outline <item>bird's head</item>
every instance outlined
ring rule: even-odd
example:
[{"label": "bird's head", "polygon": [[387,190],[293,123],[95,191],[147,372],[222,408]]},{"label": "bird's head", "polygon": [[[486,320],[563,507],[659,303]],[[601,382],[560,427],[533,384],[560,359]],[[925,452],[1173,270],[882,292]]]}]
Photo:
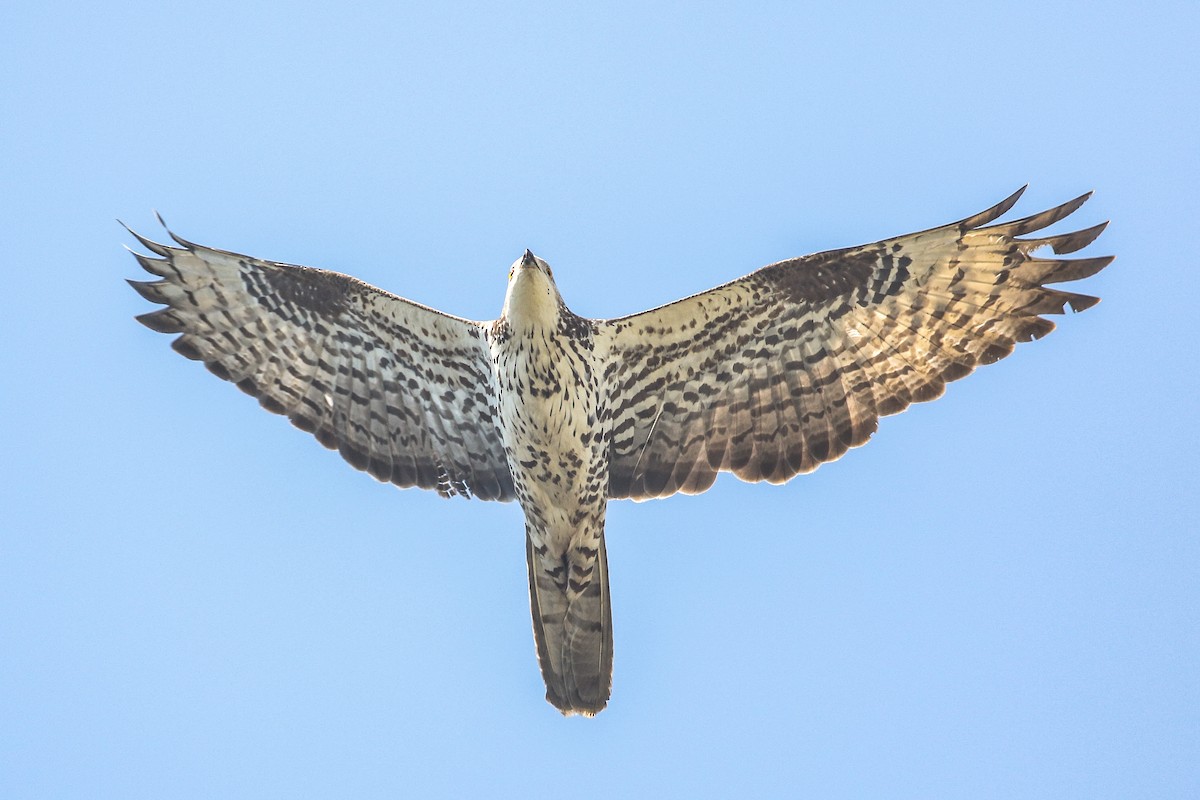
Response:
[{"label": "bird's head", "polygon": [[509,282],[503,312],[504,317],[514,324],[550,325],[556,323],[562,301],[554,280],[552,270],[548,263],[527,249],[522,257],[513,263],[509,275]]}]

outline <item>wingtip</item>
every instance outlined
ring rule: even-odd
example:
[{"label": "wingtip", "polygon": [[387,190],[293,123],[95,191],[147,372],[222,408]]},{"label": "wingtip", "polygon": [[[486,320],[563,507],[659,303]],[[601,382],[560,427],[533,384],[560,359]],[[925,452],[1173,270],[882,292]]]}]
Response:
[{"label": "wingtip", "polygon": [[975,229],[994,221],[1011,209],[1025,192],[1030,184],[1026,184],[995,205],[958,223],[965,230]]},{"label": "wingtip", "polygon": [[169,301],[166,296],[162,291],[165,282],[161,281],[139,281],[131,279],[126,279],[126,281],[137,293],[145,299],[153,303],[168,305]]},{"label": "wingtip", "polygon": [[153,211],[156,219],[160,225],[166,232],[170,238],[178,244],[186,248],[189,247],[189,243],[186,242],[173,232],[159,211],[157,209]]},{"label": "wingtip", "polygon": [[1093,195],[1095,190],[1089,190],[1069,202],[1077,209],[1087,202]]},{"label": "wingtip", "polygon": [[1098,224],[1072,234],[1066,234],[1059,237],[1052,237],[1051,245],[1053,250],[1056,254],[1062,255],[1075,252],[1091,244],[1105,231],[1109,224],[1107,220]]},{"label": "wingtip", "polygon": [[988,230],[994,230],[1010,236],[1020,236],[1044,229],[1066,218],[1078,210],[1093,194],[1089,191],[1066,202],[1041,212],[1015,220],[993,226]]},{"label": "wingtip", "polygon": [[184,331],[184,323],[174,312],[172,308],[167,308],[135,316],[135,320],[156,332],[165,333],[180,333]]},{"label": "wingtip", "polygon": [[188,250],[195,251],[198,246],[194,243],[185,239],[175,233],[167,224],[157,209],[154,213],[158,221],[173,241]]},{"label": "wingtip", "polygon": [[1007,197],[988,211],[997,211],[993,219],[997,218],[1005,213],[1015,205],[1029,188],[1030,184],[1026,183],[1013,192]]},{"label": "wingtip", "polygon": [[[165,257],[169,255],[169,248],[165,245],[154,241],[138,233],[118,218],[117,222],[144,247],[159,256]],[[136,252],[126,246],[126,249],[130,250],[136,257]]]}]

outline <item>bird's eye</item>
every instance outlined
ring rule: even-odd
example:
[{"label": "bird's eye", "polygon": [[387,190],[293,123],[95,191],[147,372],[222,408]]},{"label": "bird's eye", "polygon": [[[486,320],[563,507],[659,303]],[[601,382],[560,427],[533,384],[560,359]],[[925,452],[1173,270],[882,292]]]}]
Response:
[{"label": "bird's eye", "polygon": [[553,278],[553,270],[547,264],[547,273],[549,277]]},{"label": "bird's eye", "polygon": [[510,269],[510,272],[508,277],[510,281],[512,280],[515,273],[515,267],[514,267]]}]

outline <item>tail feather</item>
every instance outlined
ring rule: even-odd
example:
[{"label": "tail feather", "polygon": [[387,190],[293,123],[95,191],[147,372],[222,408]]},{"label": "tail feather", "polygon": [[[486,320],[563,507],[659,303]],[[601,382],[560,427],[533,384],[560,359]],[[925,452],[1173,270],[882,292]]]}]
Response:
[{"label": "tail feather", "polygon": [[530,583],[530,599],[534,634],[540,666],[547,689],[547,700],[566,715],[577,714],[593,716],[606,706],[611,692],[613,643],[606,552],[602,535],[594,562],[594,572],[585,583],[573,579],[569,563],[551,564],[535,550],[531,539],[527,535],[527,561]]}]

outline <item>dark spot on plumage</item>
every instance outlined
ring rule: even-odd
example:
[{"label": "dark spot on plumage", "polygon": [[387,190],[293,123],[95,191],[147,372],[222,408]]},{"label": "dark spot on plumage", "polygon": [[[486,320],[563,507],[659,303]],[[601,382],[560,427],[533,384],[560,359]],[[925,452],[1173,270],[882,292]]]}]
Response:
[{"label": "dark spot on plumage", "polygon": [[360,288],[354,280],[338,274],[306,267],[276,265],[254,266],[242,260],[240,273],[245,289],[261,306],[274,313],[294,321],[293,309],[303,309],[327,318],[335,318],[348,308],[351,290]]},{"label": "dark spot on plumage", "polygon": [[557,333],[567,338],[585,344],[586,349],[591,349],[593,337],[596,331],[596,322],[576,315],[560,303]]},{"label": "dark spot on plumage", "polygon": [[[498,344],[502,344],[508,340],[512,334],[512,328],[505,318],[501,317],[493,322],[492,326],[489,332],[489,338]],[[497,361],[500,356],[496,355]]]},{"label": "dark spot on plumage", "polygon": [[755,274],[771,290],[784,293],[792,303],[824,304],[835,298],[852,294],[867,282],[879,266],[881,252],[862,248],[826,252],[780,262],[764,268]]},{"label": "dark spot on plumage", "polygon": [[228,370],[221,363],[213,361],[214,362],[206,362],[205,366],[211,373],[224,380],[232,380],[231,376]]}]

